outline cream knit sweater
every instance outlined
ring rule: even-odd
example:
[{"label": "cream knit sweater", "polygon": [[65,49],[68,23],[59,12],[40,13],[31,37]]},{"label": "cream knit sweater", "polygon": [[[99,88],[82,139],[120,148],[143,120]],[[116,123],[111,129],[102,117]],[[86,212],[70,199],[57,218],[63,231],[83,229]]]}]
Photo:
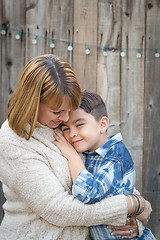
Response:
[{"label": "cream knit sweater", "polygon": [[36,128],[31,139],[27,141],[13,132],[8,125],[7,119],[0,130],[0,179],[3,184],[3,188],[6,199],[6,201],[3,207],[5,214],[0,230],[0,240],[70,240],[81,240],[90,239],[87,226],[102,224],[114,224],[118,225],[125,224],[126,220],[127,208],[125,197],[121,195],[102,200],[101,202],[91,205],[85,204],[74,198],[71,194],[72,183],[67,160],[61,154],[57,147],[50,141],[53,141],[53,130],[41,125]]}]

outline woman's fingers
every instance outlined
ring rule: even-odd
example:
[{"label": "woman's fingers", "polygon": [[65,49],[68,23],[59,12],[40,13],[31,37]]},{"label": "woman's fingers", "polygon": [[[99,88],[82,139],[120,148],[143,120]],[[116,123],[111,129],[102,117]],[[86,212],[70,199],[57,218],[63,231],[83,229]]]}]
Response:
[{"label": "woman's fingers", "polygon": [[123,226],[107,226],[107,228],[111,228],[115,230],[112,231],[112,235],[119,235],[124,238],[133,238],[137,236],[138,236],[139,232],[138,231],[138,227],[137,223],[135,219],[131,218],[129,222],[127,222],[127,224]]},{"label": "woman's fingers", "polygon": [[137,231],[131,229],[129,230],[125,230],[121,231],[123,230],[118,230],[112,231],[112,235],[115,235],[113,236],[118,235],[119,235],[123,238],[125,239],[126,237],[128,239],[133,238],[137,236]]}]

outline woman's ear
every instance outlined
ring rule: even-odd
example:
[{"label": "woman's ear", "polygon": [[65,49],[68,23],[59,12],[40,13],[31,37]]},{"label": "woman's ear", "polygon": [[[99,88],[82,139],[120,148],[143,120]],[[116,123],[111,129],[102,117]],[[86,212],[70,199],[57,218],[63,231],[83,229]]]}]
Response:
[{"label": "woman's ear", "polygon": [[99,132],[103,133],[106,133],[107,130],[109,125],[109,119],[105,116],[103,116],[100,121],[101,127],[101,131]]}]

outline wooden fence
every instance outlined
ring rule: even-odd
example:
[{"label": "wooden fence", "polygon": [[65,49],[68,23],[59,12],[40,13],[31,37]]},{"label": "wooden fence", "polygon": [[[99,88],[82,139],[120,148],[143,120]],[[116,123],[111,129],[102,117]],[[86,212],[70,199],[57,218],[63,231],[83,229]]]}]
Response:
[{"label": "wooden fence", "polygon": [[[151,218],[148,225],[152,230],[158,239],[160,239],[160,232],[159,228],[160,222],[160,163],[159,159],[160,153],[160,89],[159,85],[160,81],[160,0],[44,0],[0,0],[0,22],[1,26],[0,45],[0,125],[5,120],[6,116],[8,99],[10,94],[14,89],[26,62],[35,56],[46,53],[53,53],[62,57],[72,65],[80,82],[82,89],[85,89],[98,92],[103,98],[105,102],[109,113],[110,125],[108,134],[112,134],[121,131],[125,142],[134,160],[137,175],[136,186],[142,193],[152,204],[153,210]],[[3,201],[1,192],[1,203]]]}]

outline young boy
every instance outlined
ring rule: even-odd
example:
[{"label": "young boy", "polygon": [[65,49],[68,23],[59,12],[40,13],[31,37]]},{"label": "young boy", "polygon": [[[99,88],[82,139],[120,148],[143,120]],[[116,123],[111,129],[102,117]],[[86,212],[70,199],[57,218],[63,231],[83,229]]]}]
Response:
[{"label": "young boy", "polygon": [[[72,194],[79,199],[79,200],[88,204],[92,204],[101,200],[106,197],[107,197],[119,194],[129,194],[133,193],[135,178],[135,171],[133,162],[130,154],[122,141],[122,137],[120,133],[110,137],[107,137],[106,133],[109,124],[108,120],[106,107],[101,97],[95,93],[90,93],[86,91],[82,93],[82,99],[80,107],[77,110],[70,112],[70,117],[68,122],[62,122],[61,129],[65,138],[55,130],[54,136],[56,140],[55,144],[58,146],[62,153],[68,160],[73,183]],[[107,226],[102,225],[98,226],[91,226],[90,229],[92,239],[96,240],[117,239],[121,239],[121,237],[111,235],[112,229],[107,229]],[[131,238],[134,239],[155,239],[150,230],[145,229],[142,238]],[[77,152],[82,152],[86,155],[85,166],[80,156]],[[130,230],[130,237],[132,233]]]}]

